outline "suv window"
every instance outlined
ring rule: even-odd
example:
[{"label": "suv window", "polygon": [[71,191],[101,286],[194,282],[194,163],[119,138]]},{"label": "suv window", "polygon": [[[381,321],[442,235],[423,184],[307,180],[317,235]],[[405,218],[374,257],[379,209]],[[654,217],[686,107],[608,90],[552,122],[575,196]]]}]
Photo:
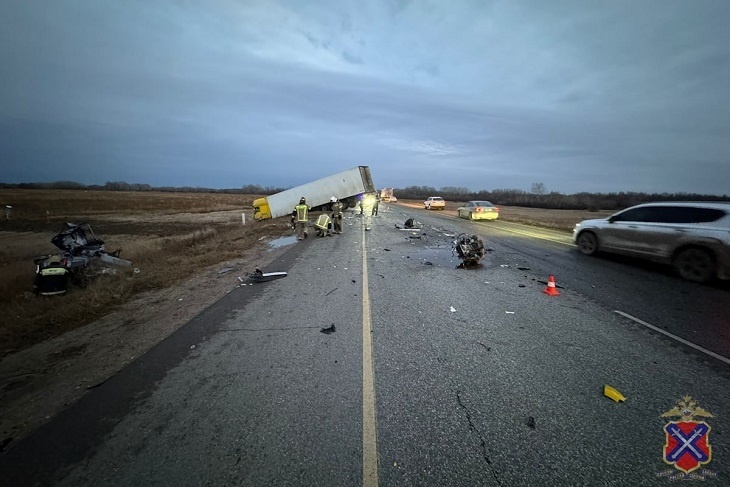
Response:
[{"label": "suv window", "polygon": [[649,207],[634,208],[621,213],[612,218],[612,221],[647,222],[662,223],[698,223],[715,221],[721,218],[725,215],[724,211],[719,209],[695,207],[675,206],[653,206]]}]

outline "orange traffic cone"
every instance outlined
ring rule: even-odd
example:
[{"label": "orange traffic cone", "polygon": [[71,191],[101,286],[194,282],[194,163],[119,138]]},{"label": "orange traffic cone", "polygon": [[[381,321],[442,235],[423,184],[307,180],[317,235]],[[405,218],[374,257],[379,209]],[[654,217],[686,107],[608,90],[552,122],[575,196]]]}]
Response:
[{"label": "orange traffic cone", "polygon": [[548,281],[547,286],[543,291],[544,293],[549,295],[552,296],[559,296],[560,294],[556,287],[555,280],[554,276],[550,275]]}]

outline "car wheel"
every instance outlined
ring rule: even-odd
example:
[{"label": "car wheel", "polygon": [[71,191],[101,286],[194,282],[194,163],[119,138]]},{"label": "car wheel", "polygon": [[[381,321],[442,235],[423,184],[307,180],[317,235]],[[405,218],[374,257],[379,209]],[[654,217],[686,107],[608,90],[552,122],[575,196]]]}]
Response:
[{"label": "car wheel", "polygon": [[468,216],[468,219],[471,221],[473,221],[473,214],[470,212]]},{"label": "car wheel", "polygon": [[673,265],[680,276],[684,279],[691,281],[703,283],[712,279],[715,275],[715,260],[712,254],[708,251],[702,248],[696,247],[691,247],[680,251],[674,258]]},{"label": "car wheel", "polygon": [[587,231],[582,233],[578,236],[577,243],[579,249],[583,254],[587,255],[591,255],[595,254],[598,250],[598,239],[596,235],[592,232]]}]

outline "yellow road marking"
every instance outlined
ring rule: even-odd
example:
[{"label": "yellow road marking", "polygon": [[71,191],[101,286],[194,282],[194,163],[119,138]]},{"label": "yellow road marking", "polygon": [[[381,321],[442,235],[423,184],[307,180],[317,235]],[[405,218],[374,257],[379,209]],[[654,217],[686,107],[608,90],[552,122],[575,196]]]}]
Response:
[{"label": "yellow road marking", "polygon": [[378,487],[378,478],[375,401],[374,372],[372,353],[371,317],[369,292],[367,258],[365,238],[365,225],[362,225],[362,264],[363,272],[362,301],[363,317],[362,321],[363,327],[363,369],[362,373],[363,379],[363,487]]}]

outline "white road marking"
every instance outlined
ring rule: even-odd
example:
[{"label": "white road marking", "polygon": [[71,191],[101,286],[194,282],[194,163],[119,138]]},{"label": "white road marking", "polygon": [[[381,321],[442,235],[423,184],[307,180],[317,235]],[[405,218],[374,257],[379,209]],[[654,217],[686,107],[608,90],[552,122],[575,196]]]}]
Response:
[{"label": "white road marking", "polygon": [[365,225],[362,225],[362,276],[363,284],[362,288],[363,330],[363,459],[363,487],[378,487],[378,481],[376,422],[374,376],[374,370],[372,354],[372,338],[371,331],[372,327],[369,294],[367,258],[367,252],[365,242]]},{"label": "white road marking", "polygon": [[692,347],[696,350],[706,354],[727,364],[730,365],[730,359],[727,358],[688,341],[650,324],[640,319],[618,310],[614,310],[614,312],[642,325],[662,334],[688,346]]}]

